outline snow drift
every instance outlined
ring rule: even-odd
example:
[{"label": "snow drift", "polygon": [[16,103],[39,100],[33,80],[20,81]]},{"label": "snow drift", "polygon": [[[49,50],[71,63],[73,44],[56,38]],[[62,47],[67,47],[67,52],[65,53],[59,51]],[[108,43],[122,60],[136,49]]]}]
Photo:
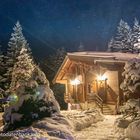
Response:
[{"label": "snow drift", "polygon": [[114,125],[116,134],[119,138],[123,139],[128,138],[132,140],[140,140],[140,134],[139,136],[140,128],[140,99],[131,99],[127,101],[125,105],[121,108],[121,112],[122,111],[124,115],[120,118],[116,120]]},{"label": "snow drift", "polygon": [[62,111],[62,114],[72,122],[74,129],[74,130],[79,131],[85,128],[90,126],[94,123],[99,122],[97,121],[102,121],[104,119],[102,114],[101,114],[99,110],[93,109],[89,109],[91,110],[79,111],[74,110],[68,111]]}]

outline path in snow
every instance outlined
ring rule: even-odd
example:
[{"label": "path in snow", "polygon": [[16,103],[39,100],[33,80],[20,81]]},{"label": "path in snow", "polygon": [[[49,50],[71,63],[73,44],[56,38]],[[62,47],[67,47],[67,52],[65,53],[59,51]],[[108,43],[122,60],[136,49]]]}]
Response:
[{"label": "path in snow", "polygon": [[101,121],[91,125],[90,127],[86,128],[81,131],[76,131],[75,134],[76,140],[119,140],[114,136],[115,134],[114,135],[114,130],[113,126],[115,119],[119,116],[111,115],[107,115],[103,116],[105,117],[104,121]]}]

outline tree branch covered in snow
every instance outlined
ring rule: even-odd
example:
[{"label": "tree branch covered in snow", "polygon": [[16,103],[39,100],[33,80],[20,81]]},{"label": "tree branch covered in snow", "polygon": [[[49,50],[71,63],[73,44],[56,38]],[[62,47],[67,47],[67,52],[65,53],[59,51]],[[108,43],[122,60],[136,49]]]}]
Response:
[{"label": "tree branch covered in snow", "polygon": [[131,118],[132,121],[139,120],[140,120],[140,98],[138,99],[130,99],[120,108],[120,112],[123,114],[123,118],[126,119],[127,118]]},{"label": "tree branch covered in snow", "polygon": [[130,27],[127,22],[126,22],[121,19],[117,28],[117,32],[115,36],[111,38],[111,39],[108,44],[108,51],[112,51],[113,52],[118,51],[126,53],[127,52],[135,53],[139,53],[140,51],[139,43],[140,41],[140,28],[139,21],[136,19],[135,18],[133,28]]},{"label": "tree branch covered in snow", "polygon": [[132,96],[130,95],[133,95],[133,97],[139,97],[140,85],[140,62],[139,58],[134,58],[136,59],[133,59],[125,64],[124,71],[122,74],[124,78],[124,79],[120,86],[123,91],[125,97],[128,99]]}]

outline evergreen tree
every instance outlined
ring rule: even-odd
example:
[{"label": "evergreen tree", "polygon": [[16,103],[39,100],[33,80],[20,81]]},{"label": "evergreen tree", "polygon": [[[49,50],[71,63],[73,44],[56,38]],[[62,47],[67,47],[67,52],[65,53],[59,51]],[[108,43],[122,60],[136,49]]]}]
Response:
[{"label": "evergreen tree", "polygon": [[119,26],[117,28],[117,32],[115,38],[114,36],[114,40],[113,37],[108,44],[108,51],[113,51],[128,52],[133,52],[133,45],[134,47],[133,40],[132,29],[130,27],[127,22],[125,22],[122,20],[120,20]]},{"label": "evergreen tree", "polygon": [[134,42],[133,53],[140,53],[140,35],[137,39],[137,42],[135,44]]},{"label": "evergreen tree", "polygon": [[34,70],[34,66],[33,61],[29,54],[28,53],[27,47],[26,49],[24,46],[21,49],[20,54],[19,52],[19,56],[17,56],[17,61],[14,66],[13,69],[12,75],[12,79],[10,88],[14,88],[22,85],[26,83],[31,78],[33,70]]},{"label": "evergreen tree", "polygon": [[108,50],[106,51],[113,52],[115,51],[114,46],[114,39],[112,37],[110,41],[108,44]]},{"label": "evergreen tree", "polygon": [[5,67],[4,60],[4,56],[1,50],[1,45],[0,47],[0,89],[3,89],[4,91],[5,79],[4,75],[5,71]]},{"label": "evergreen tree", "polygon": [[132,31],[130,27],[127,23],[128,22],[123,22],[125,21],[121,20],[117,29],[117,34],[116,34],[114,46],[116,50],[117,49],[118,51],[125,52],[132,52],[133,45],[132,44]]},{"label": "evergreen tree", "polygon": [[132,33],[133,37],[132,35],[133,39],[133,53],[139,53],[140,51],[140,27],[139,22],[135,17],[133,29],[133,35]]},{"label": "evergreen tree", "polygon": [[54,92],[54,94],[56,98],[60,105],[61,109],[67,109],[67,105],[64,101],[64,96],[65,90],[63,85],[59,84],[53,84],[52,81],[56,73],[64,60],[65,56],[66,56],[66,52],[64,48],[60,48],[55,51],[57,52],[52,55],[50,55],[47,59],[47,61],[43,63],[43,66],[42,66],[46,74],[49,81],[50,81],[50,85],[52,89]]},{"label": "evergreen tree", "polygon": [[132,36],[133,38],[133,44],[137,43],[138,38],[140,35],[140,27],[139,22],[135,17],[134,23]]},{"label": "evergreen tree", "polygon": [[121,87],[126,98],[129,99],[131,96],[132,94],[134,98],[135,97],[140,97],[139,93],[140,89],[140,61],[138,57],[138,59],[136,58],[134,59],[133,59],[125,64],[124,71],[122,75],[123,75],[124,79],[120,87]]},{"label": "evergreen tree", "polygon": [[13,67],[17,60],[16,59],[20,52],[22,47],[23,46],[28,49],[29,52],[30,50],[28,44],[24,37],[22,32],[22,28],[19,22],[17,22],[13,29],[14,31],[11,35],[11,36],[10,40],[8,44],[7,55],[5,59],[6,59],[6,63],[5,68],[6,66],[7,71],[5,75],[7,80],[6,83],[7,81],[6,89],[8,89],[11,82]]},{"label": "evergreen tree", "polygon": [[51,55],[48,57],[46,62],[45,63],[47,67],[47,72],[48,78],[51,82],[52,81],[55,75],[62,63],[66,55],[66,52],[64,48],[60,48],[56,50],[56,53],[52,54],[54,55]]},{"label": "evergreen tree", "polygon": [[17,58],[17,62],[15,63],[12,74],[12,79],[10,91],[12,93],[8,98],[10,101],[9,106],[5,108],[5,111],[3,116],[5,124],[4,128],[4,132],[10,131],[20,127],[27,126],[31,125],[34,121],[38,120],[44,117],[50,117],[55,113],[59,113],[59,106],[57,102],[54,97],[52,90],[49,88],[49,84],[44,73],[40,70],[38,66],[34,65],[33,61],[29,54],[28,55],[28,50],[23,45],[22,48]]}]

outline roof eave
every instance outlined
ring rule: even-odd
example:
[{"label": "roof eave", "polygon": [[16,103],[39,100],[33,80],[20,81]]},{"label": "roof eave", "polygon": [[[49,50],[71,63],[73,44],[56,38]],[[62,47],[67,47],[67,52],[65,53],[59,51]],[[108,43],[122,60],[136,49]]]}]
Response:
[{"label": "roof eave", "polygon": [[68,60],[69,59],[67,55],[66,56],[60,67],[57,72],[55,76],[52,81],[53,84],[57,83],[57,77],[58,77],[60,72],[64,66],[65,64]]}]

